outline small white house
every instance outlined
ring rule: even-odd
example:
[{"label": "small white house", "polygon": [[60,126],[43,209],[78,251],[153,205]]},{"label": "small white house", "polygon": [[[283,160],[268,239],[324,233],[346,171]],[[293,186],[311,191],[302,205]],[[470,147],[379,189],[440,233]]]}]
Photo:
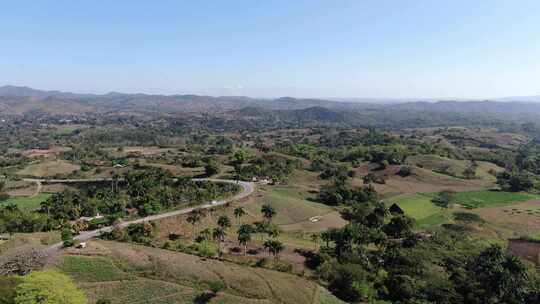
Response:
[{"label": "small white house", "polygon": [[83,242],[79,243],[76,247],[76,248],[81,249],[82,249],[86,248],[87,244],[86,242]]}]

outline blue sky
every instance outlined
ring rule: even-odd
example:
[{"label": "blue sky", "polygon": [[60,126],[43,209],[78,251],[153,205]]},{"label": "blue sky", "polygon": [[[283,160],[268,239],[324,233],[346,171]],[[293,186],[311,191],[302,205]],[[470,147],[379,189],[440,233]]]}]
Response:
[{"label": "blue sky", "polygon": [[473,98],[531,95],[540,95],[540,1],[468,0],[412,1],[406,0],[384,1],[252,1],[107,1],[103,0],[85,1],[18,1],[3,1],[0,12],[0,84],[25,85],[45,89],[102,93],[111,91],[161,93],[191,93],[217,95],[280,96],[314,97]]}]

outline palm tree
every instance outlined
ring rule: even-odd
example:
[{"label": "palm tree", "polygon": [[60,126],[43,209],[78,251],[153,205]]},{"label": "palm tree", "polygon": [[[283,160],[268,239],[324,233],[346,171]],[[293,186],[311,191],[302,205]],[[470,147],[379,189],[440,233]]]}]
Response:
[{"label": "palm tree", "polygon": [[262,243],[263,239],[263,233],[267,232],[268,228],[267,230],[268,223],[263,221],[258,221],[254,223],[255,227],[254,232],[260,234],[260,240]]},{"label": "palm tree", "polygon": [[311,234],[311,239],[317,246],[318,248],[319,244],[319,240],[321,239],[321,234],[319,233],[315,233]]},{"label": "palm tree", "polygon": [[276,215],[276,211],[275,210],[271,205],[267,203],[268,204],[264,204],[261,209],[261,213],[262,213],[264,218],[268,221],[272,221],[270,220]]},{"label": "palm tree", "polygon": [[226,232],[223,228],[219,227],[215,227],[212,232],[212,236],[214,240],[217,240],[219,249],[221,252],[221,242],[223,242],[226,236]]},{"label": "palm tree", "polygon": [[235,208],[233,212],[234,212],[234,216],[238,219],[242,217],[246,214],[245,209],[244,211],[243,207],[238,207],[236,208]]},{"label": "palm tree", "polygon": [[195,237],[195,230],[196,224],[200,222],[201,220],[201,213],[200,209],[194,209],[189,213],[187,218],[186,221],[192,225],[193,225],[193,234]]},{"label": "palm tree", "polygon": [[274,224],[269,224],[266,229],[266,233],[267,233],[269,237],[274,238],[278,237],[281,232],[281,231],[278,226]]},{"label": "palm tree", "polygon": [[320,236],[322,240],[326,243],[326,247],[328,248],[329,246],[329,242],[330,242],[332,238],[332,234],[331,231],[327,230],[321,232]]},{"label": "palm tree", "polygon": [[226,229],[230,227],[231,227],[231,222],[228,216],[224,215],[223,215],[219,217],[217,223],[222,229]]},{"label": "palm tree", "polygon": [[279,253],[284,250],[284,246],[280,241],[276,240],[268,239],[270,240],[266,240],[263,246],[266,249],[273,254],[275,259],[278,260],[279,258]]},{"label": "palm tree", "polygon": [[251,240],[251,234],[252,234],[254,230],[252,226],[248,224],[242,224],[238,229],[237,234],[237,238],[239,242],[239,244],[244,246],[244,255],[246,255],[247,251],[247,245]]}]

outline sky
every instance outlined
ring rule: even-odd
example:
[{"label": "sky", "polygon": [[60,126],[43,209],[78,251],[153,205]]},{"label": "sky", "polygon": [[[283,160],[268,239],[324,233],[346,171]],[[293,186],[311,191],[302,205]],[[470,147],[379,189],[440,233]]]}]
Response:
[{"label": "sky", "polygon": [[68,0],[2,1],[0,12],[0,85],[22,85],[42,89],[51,89],[85,93],[134,92],[169,94],[242,95],[257,97],[355,97],[378,98],[484,98],[514,96],[540,95],[540,1],[466,0],[407,0],[305,1],[301,0],[267,1],[208,1]]}]

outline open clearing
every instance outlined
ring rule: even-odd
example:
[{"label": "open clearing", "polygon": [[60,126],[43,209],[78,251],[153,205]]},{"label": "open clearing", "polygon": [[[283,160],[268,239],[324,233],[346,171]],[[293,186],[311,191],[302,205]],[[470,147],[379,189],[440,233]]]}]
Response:
[{"label": "open clearing", "polygon": [[252,213],[259,213],[262,205],[268,203],[276,209],[277,215],[274,221],[279,225],[288,225],[306,221],[315,216],[329,214],[335,210],[327,205],[307,200],[302,192],[299,192],[297,188],[292,186],[276,186],[274,187],[261,187],[262,197],[258,197],[255,202],[246,206],[246,209]]},{"label": "open clearing", "polygon": [[[447,172],[453,176],[463,176],[464,171],[468,165],[470,161],[452,159],[434,155],[415,155],[407,158],[407,163],[434,171],[440,170],[441,168],[446,167],[447,168]],[[481,161],[477,162],[476,178],[486,180],[495,181],[495,177],[489,173],[490,170],[497,172],[503,171],[504,169],[492,163]]]},{"label": "open clearing", "polygon": [[287,185],[269,186],[258,186],[259,192],[251,198],[251,202],[245,206],[249,213],[259,215],[262,205],[268,203],[276,209],[277,215],[273,221],[279,225],[291,225],[301,223],[307,224],[307,226],[313,228],[317,226],[324,228],[320,223],[311,223],[316,225],[310,225],[309,219],[316,216],[323,216],[328,215],[327,222],[331,221],[330,225],[333,226],[335,217],[330,215],[336,211],[335,209],[324,204],[313,201],[317,194],[320,185],[326,182],[318,179],[316,173],[296,170],[291,177]]},{"label": "open clearing", "polygon": [[103,241],[91,241],[85,250],[70,249],[69,253],[78,255],[64,255],[56,262],[56,267],[74,278],[77,283],[88,295],[92,303],[101,298],[108,298],[114,303],[192,303],[196,296],[217,282],[221,282],[225,288],[210,303],[290,303],[298,304],[307,303],[342,303],[317,284],[297,276],[259,268],[247,267],[211,259],[203,259],[195,256],[132,244]]},{"label": "open clearing", "polygon": [[[478,190],[493,187],[494,181],[481,179],[467,180],[437,173],[427,169],[416,167],[412,167],[412,174],[406,177],[402,177],[396,174],[401,166],[389,166],[386,170],[376,171],[371,171],[374,175],[383,176],[385,180],[385,184],[373,184],[378,193],[384,198],[388,198],[403,194],[440,192],[444,190],[465,191]],[[353,185],[359,187],[363,185],[362,179],[358,177],[353,179]],[[358,171],[361,176],[366,175],[368,171],[361,168]]]},{"label": "open clearing", "polygon": [[22,210],[27,211],[35,210],[40,208],[40,204],[51,196],[51,194],[47,193],[41,193],[34,197],[12,197],[6,200],[7,201],[0,202],[0,206],[11,204],[14,204]]},{"label": "open clearing", "polygon": [[505,205],[517,202],[521,202],[531,200],[540,199],[540,196],[538,195],[526,193],[517,193],[500,191],[492,190],[486,190],[482,191],[459,192],[455,194],[453,202],[461,205],[469,209],[487,207],[491,207],[499,205]]},{"label": "open clearing", "polygon": [[[395,197],[388,200],[388,204],[396,203],[404,210],[406,214],[417,220],[417,224],[422,227],[440,224],[450,219],[452,210],[460,207],[456,206],[447,210],[434,205],[431,200],[436,196],[436,193],[420,193],[418,194],[408,194]],[[500,191],[481,190],[483,191],[469,191],[456,193],[453,200],[453,203],[461,205],[470,209],[491,207],[501,205],[506,205],[533,200],[540,198],[538,195],[523,193],[515,193]],[[520,205],[513,205],[506,207],[512,209]],[[540,210],[537,212],[540,214]]]},{"label": "open clearing", "polygon": [[536,200],[506,206],[500,206],[473,210],[483,218],[491,223],[513,230],[517,236],[522,235],[529,235],[536,236],[540,231],[540,201]]},{"label": "open clearing", "polygon": [[51,232],[47,232],[25,233],[17,233],[11,236],[10,239],[0,244],[0,254],[2,254],[13,249],[22,247],[43,248],[49,245],[57,243],[61,240],[60,236],[60,232],[56,231]]},{"label": "open clearing", "polygon": [[39,177],[52,177],[56,175],[66,175],[76,171],[80,170],[80,166],[72,164],[66,161],[62,160],[50,160],[35,164],[30,165],[23,169],[17,172],[18,175],[26,176]]}]

